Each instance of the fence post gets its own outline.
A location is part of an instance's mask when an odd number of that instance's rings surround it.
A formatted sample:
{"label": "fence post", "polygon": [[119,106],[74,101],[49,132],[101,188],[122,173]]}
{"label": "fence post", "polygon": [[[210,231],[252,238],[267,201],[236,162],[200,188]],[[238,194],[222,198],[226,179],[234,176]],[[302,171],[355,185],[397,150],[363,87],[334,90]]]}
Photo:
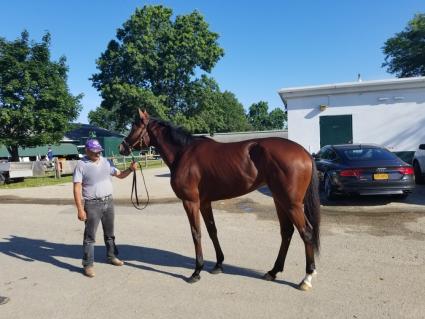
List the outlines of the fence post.
{"label": "fence post", "polygon": [[60,163],[58,157],[56,157],[54,158],[55,168],[55,178],[60,179],[61,177],[61,170]]}

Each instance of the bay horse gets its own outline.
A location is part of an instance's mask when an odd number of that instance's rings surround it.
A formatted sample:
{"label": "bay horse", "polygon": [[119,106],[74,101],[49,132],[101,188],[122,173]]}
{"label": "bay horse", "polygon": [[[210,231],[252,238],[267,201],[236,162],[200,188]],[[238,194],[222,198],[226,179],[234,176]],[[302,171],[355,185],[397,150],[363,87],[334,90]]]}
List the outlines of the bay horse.
{"label": "bay horse", "polygon": [[139,109],[136,118],[128,135],[119,146],[121,155],[129,155],[133,149],[140,150],[143,145],[155,147],[170,170],[171,176],[170,183],[177,197],[181,199],[189,221],[196,254],[196,263],[194,272],[187,281],[191,283],[198,281],[204,265],[201,242],[200,211],[215,249],[217,262],[211,272],[215,274],[223,272],[224,256],[218,238],[212,210],[211,202],[241,196],[257,189],[266,184],[272,193],[280,225],[281,243],[277,258],[272,269],[262,277],[266,280],[274,280],[277,273],[283,271],[285,260],[295,226],[304,242],[306,258],[306,275],[299,285],[300,290],[307,290],[312,287],[311,280],[315,272],[314,252],[319,250],[320,203],[318,193],[318,181],[315,163],[310,154],[300,145],[287,139],[273,137],[252,139],[234,143],[219,143],[207,137],[194,136],[167,122],[150,117],[148,113]]}

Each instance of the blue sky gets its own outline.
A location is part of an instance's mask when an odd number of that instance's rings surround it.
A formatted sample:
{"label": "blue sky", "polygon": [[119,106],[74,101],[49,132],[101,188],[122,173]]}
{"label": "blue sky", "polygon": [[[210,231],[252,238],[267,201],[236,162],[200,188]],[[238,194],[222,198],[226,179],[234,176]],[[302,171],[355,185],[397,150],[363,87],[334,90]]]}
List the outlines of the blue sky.
{"label": "blue sky", "polygon": [[392,78],[381,66],[384,60],[381,47],[388,38],[403,30],[415,13],[425,12],[425,0],[330,0],[256,1],[224,0],[208,1],[182,0],[178,1],[86,0],[61,1],[57,0],[21,0],[7,1],[0,1],[0,36],[10,40],[18,38],[24,29],[28,30],[31,39],[39,42],[46,29],[52,35],[51,56],[55,61],[62,55],[66,56],[69,68],[68,83],[72,94],[84,93],[83,108],[78,121],[87,124],[87,113],[97,107],[101,101],[89,78],[96,70],[95,61],[106,48],[108,42],[115,38],[116,32],[137,8],[149,4],[160,4],[172,8],[175,15],[187,14],[196,9],[201,12],[213,32],[220,33],[219,43],[226,53],[210,74],[217,80],[221,89],[233,92],[247,110],[251,104],[262,100],[269,102],[269,110],[284,106],[277,93],[279,88],[355,81],[359,72],[364,80],[374,80]]}

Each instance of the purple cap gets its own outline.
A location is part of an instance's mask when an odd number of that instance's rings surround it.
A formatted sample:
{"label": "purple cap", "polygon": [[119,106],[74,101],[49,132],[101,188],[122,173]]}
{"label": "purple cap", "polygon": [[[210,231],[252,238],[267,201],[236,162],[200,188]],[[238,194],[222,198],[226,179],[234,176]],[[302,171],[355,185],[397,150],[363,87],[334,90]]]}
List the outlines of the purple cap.
{"label": "purple cap", "polygon": [[94,139],[89,139],[86,141],[85,148],[93,152],[98,152],[103,151],[103,149],[101,145],[98,140]]}

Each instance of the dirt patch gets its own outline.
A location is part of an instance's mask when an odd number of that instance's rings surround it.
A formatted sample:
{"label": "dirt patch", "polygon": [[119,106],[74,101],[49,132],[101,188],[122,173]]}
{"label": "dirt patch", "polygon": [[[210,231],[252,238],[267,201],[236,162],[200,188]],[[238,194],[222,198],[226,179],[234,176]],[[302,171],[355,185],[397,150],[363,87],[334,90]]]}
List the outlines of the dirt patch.
{"label": "dirt patch", "polygon": [[[337,210],[333,207],[322,206],[321,212],[322,216],[322,224],[328,225],[321,231],[331,234],[333,228],[337,227],[347,233],[367,233],[374,236],[401,236],[407,239],[425,240],[425,213],[412,211],[413,212],[398,211],[397,208],[391,208],[388,212],[376,211],[365,211],[365,208],[353,206],[346,210]],[[247,198],[236,198],[214,203],[213,208],[231,213],[248,214],[254,214],[260,219],[265,219],[278,221],[274,205],[263,205]]]}
{"label": "dirt patch", "polygon": [[213,203],[213,209],[217,209],[231,213],[246,213],[255,214],[258,218],[263,219],[278,220],[275,208],[273,205],[263,205],[251,199],[247,198],[236,198],[232,199],[218,201]]}

